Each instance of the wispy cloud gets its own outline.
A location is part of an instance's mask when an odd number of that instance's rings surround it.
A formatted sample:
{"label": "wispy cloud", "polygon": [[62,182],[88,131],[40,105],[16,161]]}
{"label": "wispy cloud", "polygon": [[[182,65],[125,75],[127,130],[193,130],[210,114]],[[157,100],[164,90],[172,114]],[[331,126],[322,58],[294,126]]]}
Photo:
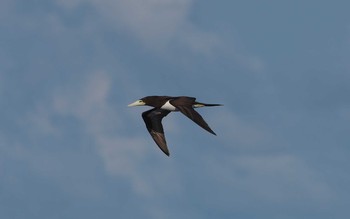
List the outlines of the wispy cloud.
{"label": "wispy cloud", "polygon": [[128,138],[120,136],[112,137],[108,137],[104,136],[97,139],[97,146],[105,164],[107,172],[112,176],[123,177],[129,180],[136,194],[152,198],[159,192],[167,195],[170,191],[168,190],[169,186],[173,190],[181,191],[182,184],[178,182],[181,179],[173,165],[172,161],[168,159],[165,164],[162,156],[164,155],[158,152],[162,168],[159,166],[158,161],[151,161],[153,155],[152,150],[159,152],[155,145],[147,138],[136,137]]}
{"label": "wispy cloud", "polygon": [[[270,155],[266,156],[242,156],[235,160],[235,166],[248,174],[244,177],[241,177],[242,183],[246,185],[263,199],[270,199],[276,202],[283,201],[288,202],[292,199],[300,199],[309,198],[311,202],[318,201],[322,202],[330,199],[332,196],[331,190],[325,181],[317,173],[317,171],[310,168],[307,164],[297,157],[290,155]],[[252,182],[259,182],[258,186]]]}
{"label": "wispy cloud", "polygon": [[216,161],[212,161],[212,171],[216,173],[216,178],[220,179],[219,184],[228,189],[230,188],[237,193],[245,192],[243,196],[249,197],[248,199],[242,198],[240,204],[245,205],[249,203],[253,196],[256,200],[260,200],[269,204],[282,205],[287,204],[297,206],[299,202],[308,200],[311,208],[316,208],[330,204],[335,197],[334,192],[318,171],[312,168],[305,162],[296,156],[285,154],[266,155],[262,154],[256,155],[246,155],[243,154],[239,155],[226,156],[221,162]]}
{"label": "wispy cloud", "polygon": [[[217,178],[223,180],[217,183],[222,183],[227,186],[238,192],[244,191],[248,193],[250,198],[255,197],[259,200],[264,200],[270,203],[297,203],[302,200],[309,200],[314,206],[325,205],[335,198],[335,192],[327,180],[325,180],[319,170],[313,168],[305,161],[303,157],[285,152],[281,152],[284,147],[280,137],[275,135],[275,131],[271,130],[259,124],[253,123],[240,117],[233,112],[223,109],[220,113],[215,122],[220,134],[219,138],[225,146],[230,148],[220,161],[214,161],[213,157],[208,158],[212,174],[218,174]],[[242,200],[242,202],[249,202],[249,200]]]}
{"label": "wispy cloud", "polygon": [[[39,102],[37,109],[33,112],[27,115],[27,126],[31,127],[33,133],[44,135],[54,135],[59,136],[65,132],[62,128],[56,126],[53,118],[58,117],[67,117],[74,121],[78,121],[81,125],[83,132],[91,139],[91,143],[100,157],[104,164],[106,173],[112,177],[120,177],[129,181],[132,186],[134,192],[139,195],[150,197],[157,191],[162,191],[167,192],[168,185],[174,185],[173,189],[176,189],[175,182],[176,170],[172,168],[171,161],[166,165],[166,169],[154,166],[153,171],[147,175],[143,170],[146,163],[148,167],[152,163],[149,159],[155,153],[162,155],[149,137],[146,131],[144,137],[139,137],[134,134],[126,135],[124,130],[127,125],[124,119],[129,115],[122,111],[117,111],[121,108],[113,108],[109,98],[114,82],[108,73],[97,71],[91,73],[78,84],[61,86],[56,87],[52,93],[52,98],[45,100]],[[167,171],[172,171],[170,176]],[[149,174],[155,175],[152,178]],[[142,123],[141,117],[139,122]]]}
{"label": "wispy cloud", "polygon": [[[34,119],[40,117],[31,115],[31,120],[36,128],[53,132],[57,129],[52,123],[51,119],[53,115],[69,116],[81,122],[85,131],[93,141],[93,145],[104,163],[106,173],[113,177],[121,177],[129,180],[135,193],[143,196],[152,197],[157,190],[167,192],[167,187],[171,186],[179,191],[183,191],[182,179],[177,168],[170,159],[161,169],[154,163],[154,172],[145,171],[143,166],[147,163],[148,168],[153,165],[150,159],[154,154],[150,146],[154,147],[154,151],[159,151],[145,131],[145,136],[119,134],[125,125],[125,112],[113,108],[109,100],[114,82],[107,72],[96,71],[91,73],[77,85],[72,85],[63,89],[55,89],[51,103],[44,103],[49,106],[46,111],[39,107],[36,113],[43,115],[40,120]],[[303,197],[311,197],[311,201],[326,200],[332,197],[332,193],[326,182],[322,181],[315,170],[309,167],[302,159],[288,154],[276,155],[266,155],[259,153],[250,156],[248,152],[268,143],[272,137],[267,131],[257,125],[245,121],[229,111],[223,111],[218,118],[215,126],[221,129],[220,139],[227,145],[232,145],[236,147],[245,148],[246,153],[226,156],[221,162],[213,162],[211,157],[205,165],[211,166],[207,173],[211,175],[224,174],[215,177],[222,180],[226,179],[234,186],[252,192],[250,196],[255,196],[262,199],[268,199],[273,202],[293,200],[297,200]]]}
{"label": "wispy cloud", "polygon": [[258,124],[254,124],[241,118],[233,112],[229,110],[224,108],[224,109],[220,110],[220,115],[216,119],[216,126],[222,130],[220,130],[222,138],[221,139],[228,145],[232,145],[232,142],[236,142],[235,147],[246,148],[256,147],[260,147],[261,144],[265,144],[271,140],[271,134],[265,129]]}
{"label": "wispy cloud", "polygon": [[[311,46],[316,52],[311,56],[303,51],[308,41],[285,34],[277,36],[261,25],[270,25],[271,16],[263,17],[258,13],[246,13],[251,9],[245,4],[237,4],[246,8],[240,15],[232,16],[230,3],[220,5],[196,0],[55,0],[36,5],[24,0],[2,0],[0,4],[1,38],[4,43],[0,51],[0,97],[1,101],[0,154],[0,175],[5,189],[1,198],[0,216],[10,218],[21,209],[20,213],[32,218],[56,212],[64,217],[65,213],[77,218],[94,218],[89,212],[104,212],[106,217],[119,213],[118,202],[122,204],[126,217],[175,218],[183,217],[198,218],[236,216],[242,218],[276,218],[276,206],[291,213],[290,217],[309,216],[317,218],[345,214],[348,201],[347,148],[350,113],[346,84],[348,64],[338,60],[345,53],[334,50],[341,44],[329,42],[328,48],[317,48],[330,37],[318,34],[321,29],[316,25],[309,33],[320,38]],[[151,93],[195,95],[202,101],[218,100],[226,106],[200,113],[219,136],[208,135],[180,113],[170,115],[163,121],[172,153],[170,158],[163,155],[147,132],[139,114],[147,108],[126,108],[127,103]],[[335,32],[342,38],[343,14],[337,12],[331,33]],[[215,25],[215,21],[238,32],[238,36]],[[221,6],[229,8],[224,16],[219,10]],[[323,54],[334,46],[332,56]],[[24,209],[30,201],[35,206]],[[260,34],[258,41],[255,37],[241,38]],[[186,132],[186,123],[193,130]],[[204,17],[214,5],[209,17]],[[292,28],[301,26],[291,22]],[[262,19],[257,27],[256,19]],[[281,50],[290,52],[281,55]]]}
{"label": "wispy cloud", "polygon": [[142,42],[142,44],[150,49],[162,49],[174,44],[182,44],[184,48],[189,48],[196,52],[205,54],[211,52],[212,48],[217,47],[220,41],[216,34],[201,30],[190,22],[189,17],[189,12],[194,1],[190,0],[122,0],[118,1],[102,0],[77,0],[73,1],[63,0],[56,0],[60,5],[68,10],[71,10],[83,4],[89,4],[93,6],[103,21],[116,30],[127,33],[134,38]]}
{"label": "wispy cloud", "polygon": [[56,0],[59,4],[68,9],[72,9],[82,4],[89,4],[94,6],[99,14],[109,25],[122,30],[127,31],[135,37],[147,41],[155,41],[168,39],[173,36],[178,29],[186,20],[187,12],[190,6],[191,0],[182,0],[178,1],[172,0],[161,1],[155,0],[122,0],[118,1],[104,0],[100,1],[94,0],[78,0],[74,1],[62,0]]}
{"label": "wispy cloud", "polygon": [[94,124],[91,126],[86,126],[87,130],[92,133],[97,132],[102,128],[104,123],[113,113],[109,107],[107,102],[107,98],[110,90],[111,82],[108,76],[103,72],[95,72],[89,75],[81,84],[72,85],[66,89],[62,88],[55,94],[53,101],[53,105],[54,109],[57,113],[64,114],[73,115],[89,124]]}
{"label": "wispy cloud", "polygon": [[119,33],[125,34],[148,50],[170,58],[178,57],[180,53],[185,55],[190,54],[198,54],[205,57],[214,58],[225,56],[225,59],[229,59],[253,72],[262,72],[266,67],[263,59],[258,56],[249,54],[249,51],[241,51],[237,50],[236,41],[230,37],[224,38],[217,32],[202,28],[190,19],[190,12],[193,8],[195,0],[122,0],[115,1],[107,0],[76,0],[72,1],[66,0],[55,0],[61,7],[68,11],[73,11],[83,6],[87,5],[91,6],[89,10],[94,11],[94,17],[83,22],[81,27],[86,31],[91,32],[94,28],[98,33],[100,26],[105,26]]}

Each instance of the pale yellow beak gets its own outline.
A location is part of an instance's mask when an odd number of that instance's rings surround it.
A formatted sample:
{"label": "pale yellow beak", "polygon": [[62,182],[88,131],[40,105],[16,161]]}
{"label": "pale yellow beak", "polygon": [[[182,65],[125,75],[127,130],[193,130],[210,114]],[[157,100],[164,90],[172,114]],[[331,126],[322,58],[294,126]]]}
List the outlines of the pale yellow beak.
{"label": "pale yellow beak", "polygon": [[137,106],[142,106],[146,104],[141,100],[138,100],[128,105],[128,107]]}

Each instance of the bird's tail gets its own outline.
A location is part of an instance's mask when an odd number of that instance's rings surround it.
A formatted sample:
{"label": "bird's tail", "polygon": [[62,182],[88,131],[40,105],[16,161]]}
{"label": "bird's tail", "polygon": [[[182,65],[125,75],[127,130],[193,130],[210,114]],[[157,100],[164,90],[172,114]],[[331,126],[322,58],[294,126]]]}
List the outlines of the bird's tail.
{"label": "bird's tail", "polygon": [[195,102],[193,105],[194,108],[205,107],[219,106],[223,106],[223,104],[209,104],[205,103]]}

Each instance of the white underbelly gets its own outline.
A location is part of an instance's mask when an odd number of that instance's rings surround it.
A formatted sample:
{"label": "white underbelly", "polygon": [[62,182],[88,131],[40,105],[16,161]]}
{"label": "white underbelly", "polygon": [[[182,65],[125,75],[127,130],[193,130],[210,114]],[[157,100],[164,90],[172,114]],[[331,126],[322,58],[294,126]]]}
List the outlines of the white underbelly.
{"label": "white underbelly", "polygon": [[172,105],[171,105],[169,101],[168,101],[160,108],[163,109],[171,111],[177,111],[177,108]]}

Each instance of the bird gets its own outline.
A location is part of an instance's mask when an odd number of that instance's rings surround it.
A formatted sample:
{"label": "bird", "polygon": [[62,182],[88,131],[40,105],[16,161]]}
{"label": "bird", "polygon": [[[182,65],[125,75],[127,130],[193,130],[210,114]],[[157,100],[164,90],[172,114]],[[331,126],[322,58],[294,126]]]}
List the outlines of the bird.
{"label": "bird", "polygon": [[205,103],[197,102],[195,97],[183,96],[146,96],[128,105],[129,107],[136,106],[149,106],[153,107],[153,108],[142,113],[142,117],[145,123],[147,129],[153,139],[160,149],[168,156],[170,156],[169,150],[167,144],[162,123],[162,119],[167,116],[170,112],[179,111],[198,125],[210,133],[216,136],[216,134],[209,126],[204,120],[202,116],[198,112],[194,110],[194,108],[205,107],[220,106],[224,106],[221,104],[209,104]]}

